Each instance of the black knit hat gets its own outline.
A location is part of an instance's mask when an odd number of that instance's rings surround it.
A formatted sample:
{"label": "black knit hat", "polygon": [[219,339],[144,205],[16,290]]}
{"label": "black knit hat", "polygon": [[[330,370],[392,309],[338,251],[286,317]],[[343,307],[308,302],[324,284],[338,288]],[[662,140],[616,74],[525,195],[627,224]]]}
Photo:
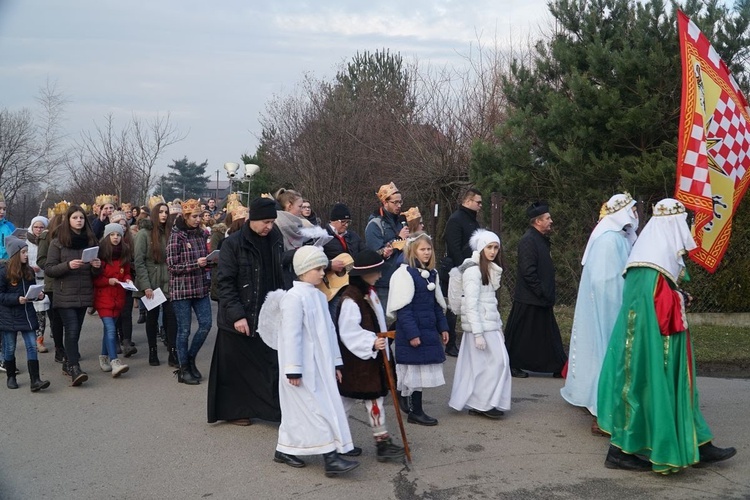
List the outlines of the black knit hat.
{"label": "black knit hat", "polygon": [[383,259],[377,252],[368,249],[361,252],[355,257],[352,269],[349,272],[349,276],[361,276],[379,271],[384,262]]}
{"label": "black knit hat", "polygon": [[343,220],[351,220],[351,216],[349,208],[345,204],[341,203],[336,203],[332,208],[329,217],[330,221]]}
{"label": "black knit hat", "polygon": [[252,221],[273,219],[277,219],[277,212],[276,203],[273,199],[261,197],[255,199],[250,203],[248,220]]}
{"label": "black knit hat", "polygon": [[533,203],[527,208],[526,212],[528,219],[533,219],[539,216],[549,212],[549,206],[547,202],[539,200]]}

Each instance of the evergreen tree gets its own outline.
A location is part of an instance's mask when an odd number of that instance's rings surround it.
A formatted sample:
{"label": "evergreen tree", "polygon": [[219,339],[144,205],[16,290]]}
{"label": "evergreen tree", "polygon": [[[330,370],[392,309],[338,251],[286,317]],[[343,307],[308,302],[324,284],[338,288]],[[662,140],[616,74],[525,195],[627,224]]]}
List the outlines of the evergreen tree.
{"label": "evergreen tree", "polygon": [[157,188],[157,194],[160,190],[166,200],[171,200],[175,198],[179,198],[183,200],[200,197],[206,190],[210,180],[210,176],[206,175],[206,171],[208,164],[207,160],[199,164],[189,160],[185,157],[180,160],[173,160],[173,164],[168,165],[169,173],[163,177]]}
{"label": "evergreen tree", "polygon": [[[553,244],[553,257],[557,264],[560,296],[572,302],[580,273],[580,258],[602,203],[615,193],[626,190],[647,205],[674,193],[681,90],[681,71],[676,12],[661,0],[638,2],[630,0],[555,0],[549,5],[556,22],[555,32],[547,39],[536,43],[532,65],[515,62],[503,84],[509,108],[507,122],[498,129],[495,142],[478,142],[473,148],[472,175],[485,192],[498,191],[504,196],[505,244],[511,250],[527,225],[524,208],[535,199],[548,199],[556,228]],[[736,5],[734,13],[716,2],[705,3],[692,0],[681,7],[706,34],[741,82],[747,82],[744,65],[749,40],[750,2],[743,0]]]}

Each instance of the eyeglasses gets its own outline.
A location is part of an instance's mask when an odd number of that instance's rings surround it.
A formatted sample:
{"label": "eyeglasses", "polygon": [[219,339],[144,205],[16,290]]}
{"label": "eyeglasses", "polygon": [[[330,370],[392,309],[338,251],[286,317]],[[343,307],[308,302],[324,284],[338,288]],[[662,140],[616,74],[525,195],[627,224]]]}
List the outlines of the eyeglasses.
{"label": "eyeglasses", "polygon": [[401,204],[402,206],[403,202],[402,200],[398,200],[396,201],[388,201],[388,203],[389,203],[400,206]]}

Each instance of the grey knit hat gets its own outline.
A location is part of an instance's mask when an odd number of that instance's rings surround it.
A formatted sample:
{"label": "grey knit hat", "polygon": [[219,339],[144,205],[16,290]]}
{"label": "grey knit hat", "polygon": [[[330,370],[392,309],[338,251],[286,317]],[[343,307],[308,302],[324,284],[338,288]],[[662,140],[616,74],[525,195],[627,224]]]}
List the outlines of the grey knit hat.
{"label": "grey knit hat", "polygon": [[109,236],[112,232],[118,233],[122,237],[124,234],[124,230],[121,224],[117,223],[110,223],[105,226],[103,235],[103,239]]}
{"label": "grey knit hat", "polygon": [[19,252],[23,248],[28,246],[26,241],[13,236],[7,236],[4,240],[5,249],[8,254],[9,258]]}

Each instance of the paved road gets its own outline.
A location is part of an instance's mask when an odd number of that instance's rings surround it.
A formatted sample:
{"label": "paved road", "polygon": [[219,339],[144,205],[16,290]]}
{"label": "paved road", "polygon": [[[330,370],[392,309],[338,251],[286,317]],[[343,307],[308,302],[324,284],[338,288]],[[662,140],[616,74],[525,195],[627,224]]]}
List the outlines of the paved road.
{"label": "paved road", "polygon": [[[608,440],[590,435],[587,414],[564,403],[558,393],[563,382],[543,375],[514,381],[512,410],[500,422],[459,413],[447,407],[450,385],[424,392],[426,410],[441,421],[437,427],[429,428],[406,424],[414,459],[411,465],[377,463],[362,405],[354,410],[350,422],[355,441],[365,449],[359,469],[345,477],[329,479],[323,475],[322,459],[315,457],[305,469],[293,469],[271,461],[278,427],[262,422],[248,427],[206,423],[206,383],[193,387],[178,383],[166,363],[166,350],[161,346],[162,367],[148,367],[143,325],[135,325],[134,339],[141,351],[128,361],[131,371],[115,380],[98,369],[97,356],[101,340],[101,325],[97,317],[86,317],[82,343],[82,366],[91,377],[82,388],[70,388],[50,353],[40,355],[43,376],[53,383],[47,391],[30,394],[26,369],[19,375],[20,389],[12,391],[0,386],[2,429],[0,441],[0,499],[130,499],[201,498],[402,499],[478,499],[501,498],[526,499],[611,498],[750,498],[750,380],[700,378],[701,404],[719,446],[735,445],[739,454],[725,463],[668,476],[608,470],[603,466]],[[214,341],[213,331],[198,359],[198,367],[207,375]],[[450,382],[456,360],[450,357],[444,368]],[[388,407],[389,428],[398,433],[392,408]]]}

